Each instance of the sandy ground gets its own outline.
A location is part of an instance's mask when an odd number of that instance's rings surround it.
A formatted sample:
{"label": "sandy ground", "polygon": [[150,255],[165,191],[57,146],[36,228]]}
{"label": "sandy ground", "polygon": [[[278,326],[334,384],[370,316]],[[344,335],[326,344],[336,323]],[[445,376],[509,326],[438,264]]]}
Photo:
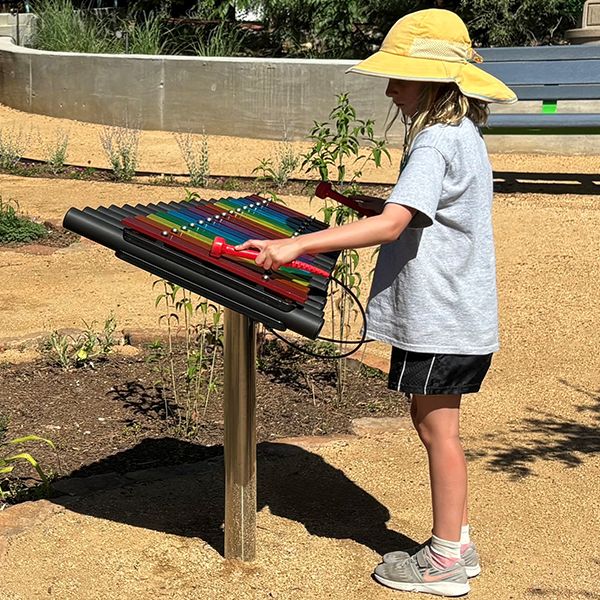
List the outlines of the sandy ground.
{"label": "sandy ground", "polygon": [[[411,430],[350,439],[263,457],[259,466],[258,557],[249,566],[222,560],[217,532],[222,514],[222,468],[218,462],[200,474],[97,493],[83,499],[11,508],[0,516],[1,600],[34,600],[53,597],[68,600],[177,598],[238,599],[381,599],[414,596],[383,589],[369,577],[380,554],[411,539],[423,540],[430,530],[426,458]],[[472,523],[484,565],[483,575],[472,583],[471,599],[530,600],[600,599],[600,553],[596,542],[600,526],[600,447],[598,433],[600,410],[600,308],[600,201],[592,195],[497,195],[494,206],[502,344],[482,392],[464,402],[463,437],[469,453]],[[0,339],[103,320],[112,309],[122,327],[156,328],[158,315],[153,306],[152,278],[116,260],[109,251],[86,242],[46,255],[0,251]],[[21,178],[0,175],[1,196],[18,200],[22,209],[34,217],[59,219],[70,206],[178,199],[177,190],[154,187]],[[497,169],[598,173],[600,157],[491,157]],[[226,168],[243,170],[241,153],[251,158],[258,142],[232,143],[236,162]],[[48,132],[48,121],[3,109],[1,118],[15,117]],[[314,213],[305,198],[287,198],[294,207]]]}

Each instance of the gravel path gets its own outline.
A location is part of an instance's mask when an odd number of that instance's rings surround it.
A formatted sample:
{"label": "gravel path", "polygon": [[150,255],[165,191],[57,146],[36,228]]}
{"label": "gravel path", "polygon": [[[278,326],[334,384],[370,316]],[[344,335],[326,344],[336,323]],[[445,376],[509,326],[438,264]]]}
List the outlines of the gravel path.
{"label": "gravel path", "polygon": [[[213,462],[200,472],[67,500],[21,505],[0,513],[1,600],[34,600],[53,597],[68,600],[176,598],[239,599],[383,599],[401,596],[376,584],[370,577],[379,553],[427,536],[430,529],[425,455],[409,429],[303,447],[286,444],[262,450],[259,471],[258,558],[250,565],[224,562],[221,557],[222,465]],[[482,392],[465,400],[463,435],[470,458],[472,522],[485,570],[472,585],[474,600],[587,600],[600,599],[600,553],[596,542],[600,528],[600,327],[600,202],[596,195],[498,194],[494,203],[502,343]],[[0,294],[0,339],[102,319],[114,308],[121,326],[157,327],[149,276],[118,262],[110,252],[86,242],[48,255],[3,250],[0,255],[3,288]],[[173,189],[96,183],[21,178],[3,175],[0,179],[3,198],[15,198],[28,214],[58,220],[68,207],[173,198]],[[600,157],[491,157],[496,169],[599,173]],[[289,198],[290,204],[308,212],[307,198]],[[54,127],[57,121],[38,117],[36,127]],[[371,350],[383,357],[388,349],[376,347]]]}

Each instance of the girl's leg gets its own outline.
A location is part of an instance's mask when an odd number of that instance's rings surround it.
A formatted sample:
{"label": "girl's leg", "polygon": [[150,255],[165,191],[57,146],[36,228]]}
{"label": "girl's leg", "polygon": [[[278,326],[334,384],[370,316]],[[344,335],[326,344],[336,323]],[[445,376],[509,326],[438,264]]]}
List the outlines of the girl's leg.
{"label": "girl's leg", "polygon": [[389,587],[400,590],[425,592],[443,596],[459,596],[467,594],[470,589],[465,562],[461,560],[461,528],[465,509],[467,480],[465,459],[459,437],[459,419],[460,395],[448,396],[433,396],[413,395],[411,413],[417,431],[427,450],[429,461],[433,515],[432,541],[413,554],[398,560],[386,560],[376,567],[374,575],[378,581]]}
{"label": "girl's leg", "polygon": [[411,416],[416,429],[428,453],[433,515],[433,533],[436,537],[455,542],[460,540],[461,526],[466,523],[467,481],[466,463],[462,446],[459,436],[459,414],[461,395],[442,395],[434,396],[412,395]]}

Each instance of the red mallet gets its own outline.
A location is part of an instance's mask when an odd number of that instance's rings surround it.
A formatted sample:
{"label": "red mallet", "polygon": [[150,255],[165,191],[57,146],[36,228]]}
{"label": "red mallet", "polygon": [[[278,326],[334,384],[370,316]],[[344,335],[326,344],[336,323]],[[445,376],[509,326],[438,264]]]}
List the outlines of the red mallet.
{"label": "red mallet", "polygon": [[356,211],[363,216],[374,216],[379,213],[362,206],[348,197],[339,193],[333,189],[331,183],[327,182],[319,182],[315,191],[315,195],[320,198],[330,198]]}
{"label": "red mallet", "polygon": [[[225,239],[218,236],[214,238],[211,248],[210,255],[215,258],[219,258],[223,255],[234,257],[250,259],[254,260],[258,256],[259,252],[255,250],[237,250],[231,245],[226,243]],[[328,278],[329,273],[310,264],[298,260],[294,260],[281,266],[290,267],[296,269],[304,270],[313,274]]]}

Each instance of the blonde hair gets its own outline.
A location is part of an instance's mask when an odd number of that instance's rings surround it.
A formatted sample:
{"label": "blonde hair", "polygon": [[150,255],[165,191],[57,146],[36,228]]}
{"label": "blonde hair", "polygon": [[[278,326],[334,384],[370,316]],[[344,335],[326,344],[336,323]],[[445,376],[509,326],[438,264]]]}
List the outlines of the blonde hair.
{"label": "blonde hair", "polygon": [[[416,113],[408,122],[403,118],[405,129],[405,135],[403,147],[403,164],[407,158],[415,138],[424,129],[435,124],[458,125],[465,117],[470,119],[478,127],[484,126],[487,122],[489,114],[488,104],[483,101],[465,96],[455,83],[447,83],[427,82],[424,87],[420,96]],[[389,120],[389,111],[385,130],[386,134],[401,112],[398,106],[394,116]]]}

